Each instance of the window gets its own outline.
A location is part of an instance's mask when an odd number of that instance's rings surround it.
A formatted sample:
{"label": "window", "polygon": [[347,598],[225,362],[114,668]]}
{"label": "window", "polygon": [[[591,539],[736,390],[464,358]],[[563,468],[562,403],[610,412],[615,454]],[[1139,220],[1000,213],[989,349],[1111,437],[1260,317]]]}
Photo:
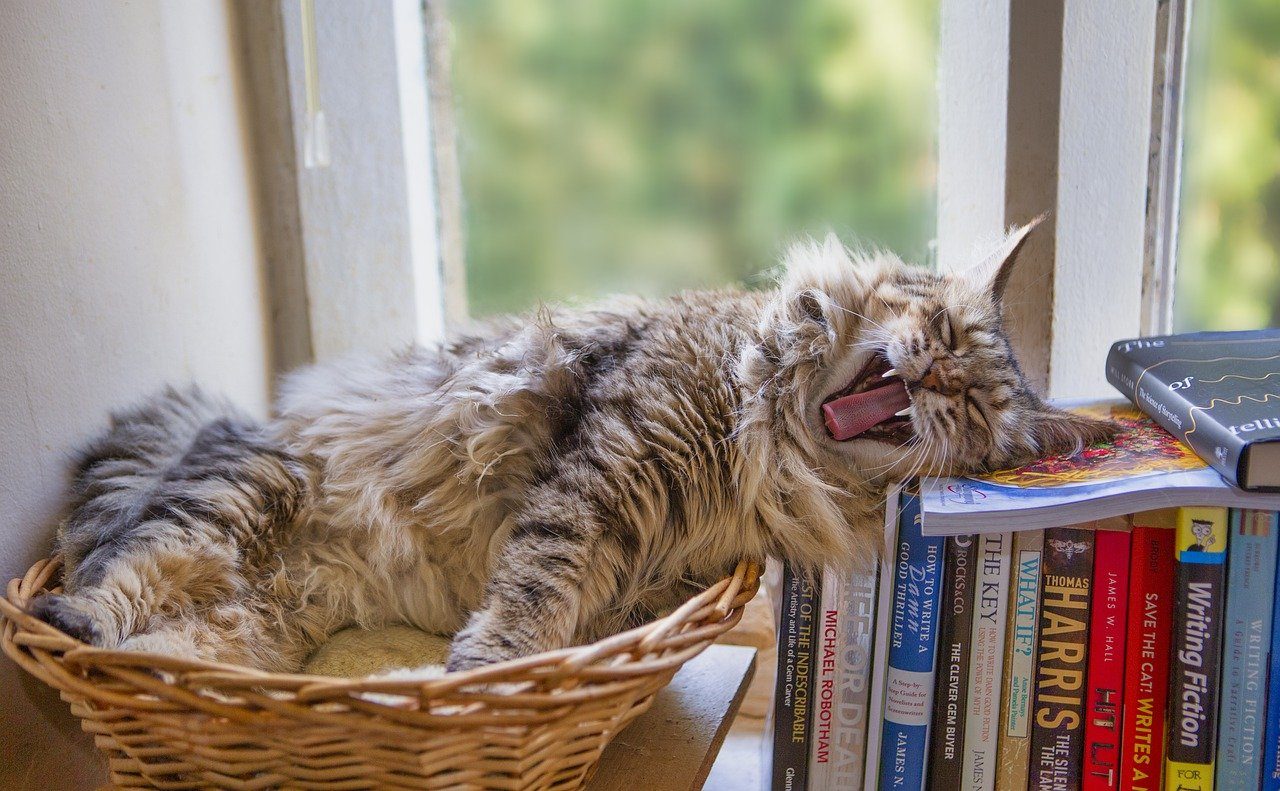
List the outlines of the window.
{"label": "window", "polygon": [[1217,0],[1195,4],[1192,17],[1182,204],[1174,323],[1178,331],[1205,329],[1252,329],[1280,324],[1280,5],[1271,0]]}
{"label": "window", "polygon": [[[263,137],[277,140],[289,162],[265,205],[280,208],[269,238],[283,240],[274,272],[289,274],[276,324],[297,329],[297,350],[279,359],[317,357],[438,337],[446,321],[463,315],[462,269],[474,316],[526,308],[544,300],[591,298],[614,290],[654,294],[748,279],[773,265],[785,240],[806,232],[857,233],[918,260],[934,257],[946,268],[969,262],[1009,226],[1048,212],[1053,220],[1032,240],[1011,286],[1011,334],[1029,377],[1057,397],[1108,393],[1099,362],[1112,340],[1168,328],[1173,304],[1172,232],[1178,213],[1178,150],[1186,0],[1134,4],[844,0],[660,2],[469,0],[414,1],[352,0],[319,5],[314,16],[319,105],[326,113],[333,157],[324,168],[305,168],[300,119],[306,117],[302,18],[294,2],[264,5],[252,30],[267,88],[282,53],[287,69],[280,99],[262,90]],[[1232,35],[1246,44],[1196,47],[1189,128],[1179,327],[1268,322],[1280,282],[1266,235],[1276,169],[1271,107],[1240,96],[1275,95],[1275,63],[1261,44],[1277,13],[1266,0],[1223,0],[1197,17],[1196,42]],[[1207,308],[1212,283],[1235,283],[1251,308]],[[1254,166],[1233,183],[1219,172],[1223,151]],[[1209,120],[1230,110],[1243,113],[1227,134]],[[442,54],[440,12],[450,18],[452,57]]]}
{"label": "window", "polygon": [[656,294],[747,280],[774,265],[783,243],[801,233],[855,233],[921,261],[935,232],[935,111],[937,1],[811,0],[788,4],[738,0],[673,3],[654,0],[527,2],[520,0],[467,0],[449,3],[466,247],[467,287],[473,316],[524,309],[540,301],[624,291]]}

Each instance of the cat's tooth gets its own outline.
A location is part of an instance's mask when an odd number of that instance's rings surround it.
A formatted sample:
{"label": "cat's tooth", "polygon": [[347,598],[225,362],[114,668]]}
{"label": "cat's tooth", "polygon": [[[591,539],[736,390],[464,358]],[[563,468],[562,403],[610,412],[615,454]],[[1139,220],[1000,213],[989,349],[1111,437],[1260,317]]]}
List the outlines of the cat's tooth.
{"label": "cat's tooth", "polygon": [[892,377],[898,375],[896,369],[890,368],[882,374],[881,378],[887,378]]}
{"label": "cat's tooth", "polygon": [[895,412],[895,416],[900,417],[906,417],[911,415],[912,409],[911,407],[907,407],[896,413]]}

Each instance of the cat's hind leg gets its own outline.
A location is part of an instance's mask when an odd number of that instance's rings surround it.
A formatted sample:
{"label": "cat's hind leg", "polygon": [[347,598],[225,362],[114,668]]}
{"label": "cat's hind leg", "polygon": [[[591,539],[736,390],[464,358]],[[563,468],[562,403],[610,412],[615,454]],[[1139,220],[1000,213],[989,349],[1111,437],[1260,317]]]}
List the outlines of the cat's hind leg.
{"label": "cat's hind leg", "polygon": [[[213,639],[209,629],[193,629],[196,624],[206,624],[216,632],[219,614],[236,603],[289,596],[279,583],[283,536],[305,507],[311,485],[308,466],[278,447],[258,425],[223,403],[195,391],[168,391],[140,408],[116,416],[109,432],[87,451],[75,477],[73,507],[60,532],[58,546],[64,557],[64,593],[36,598],[31,605],[32,614],[90,644],[109,648],[172,645],[175,653],[188,646],[196,648],[196,657],[218,661],[242,661],[243,645],[234,640]],[[198,633],[203,639],[165,641],[158,635]],[[264,601],[274,612],[285,613],[289,603]]]}
{"label": "cat's hind leg", "polygon": [[250,666],[264,670],[296,672],[316,641],[296,625],[293,600],[281,598],[244,571],[218,547],[190,541],[167,547],[152,543],[112,561],[102,580],[69,593],[42,596],[33,601],[31,613],[90,645]]}
{"label": "cat's hind leg", "polygon": [[155,620],[146,631],[132,635],[121,642],[119,649],[168,655],[183,658],[197,658],[277,672],[298,672],[314,645],[267,608],[256,603],[227,601],[203,612],[178,618]]}

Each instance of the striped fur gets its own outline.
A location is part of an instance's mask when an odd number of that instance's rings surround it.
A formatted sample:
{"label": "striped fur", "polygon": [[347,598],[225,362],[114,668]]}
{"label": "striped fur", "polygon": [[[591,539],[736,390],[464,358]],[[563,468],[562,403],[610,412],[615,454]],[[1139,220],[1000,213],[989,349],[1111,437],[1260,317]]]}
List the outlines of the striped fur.
{"label": "striped fur", "polygon": [[[999,293],[1017,244],[983,267],[954,278],[910,268],[886,253],[858,257],[832,241],[794,249],[780,283],[770,291],[697,292],[656,301],[620,299],[586,311],[548,309],[522,319],[504,319],[433,350],[414,348],[386,360],[348,360],[304,369],[286,379],[275,418],[261,426],[197,391],[171,391],[122,416],[87,455],[76,479],[73,508],[59,536],[68,569],[65,594],[37,600],[35,614],[95,644],[160,651],[293,670],[315,645],[340,627],[407,623],[431,631],[456,633],[449,664],[453,670],[595,639],[656,617],[725,573],[742,557],[782,556],[808,569],[843,559],[850,566],[872,563],[879,543],[877,510],[886,484],[916,472],[998,467],[1100,438],[1108,428],[1049,409],[1025,386],[1001,329]],[[885,352],[911,385],[917,439],[901,448],[870,440],[835,443],[823,429],[818,405],[850,379],[874,349]]]}

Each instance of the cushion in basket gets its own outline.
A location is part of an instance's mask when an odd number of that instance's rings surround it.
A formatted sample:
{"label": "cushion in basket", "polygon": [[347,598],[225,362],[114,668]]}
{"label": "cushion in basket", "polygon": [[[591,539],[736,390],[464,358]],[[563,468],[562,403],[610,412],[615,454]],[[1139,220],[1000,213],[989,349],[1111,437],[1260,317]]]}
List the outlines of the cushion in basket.
{"label": "cushion in basket", "polygon": [[428,676],[442,673],[450,643],[449,638],[407,626],[398,625],[371,630],[351,628],[338,632],[318,648],[308,660],[303,669],[306,674],[348,678],[359,678],[402,669],[418,669],[423,672],[413,674]]}

